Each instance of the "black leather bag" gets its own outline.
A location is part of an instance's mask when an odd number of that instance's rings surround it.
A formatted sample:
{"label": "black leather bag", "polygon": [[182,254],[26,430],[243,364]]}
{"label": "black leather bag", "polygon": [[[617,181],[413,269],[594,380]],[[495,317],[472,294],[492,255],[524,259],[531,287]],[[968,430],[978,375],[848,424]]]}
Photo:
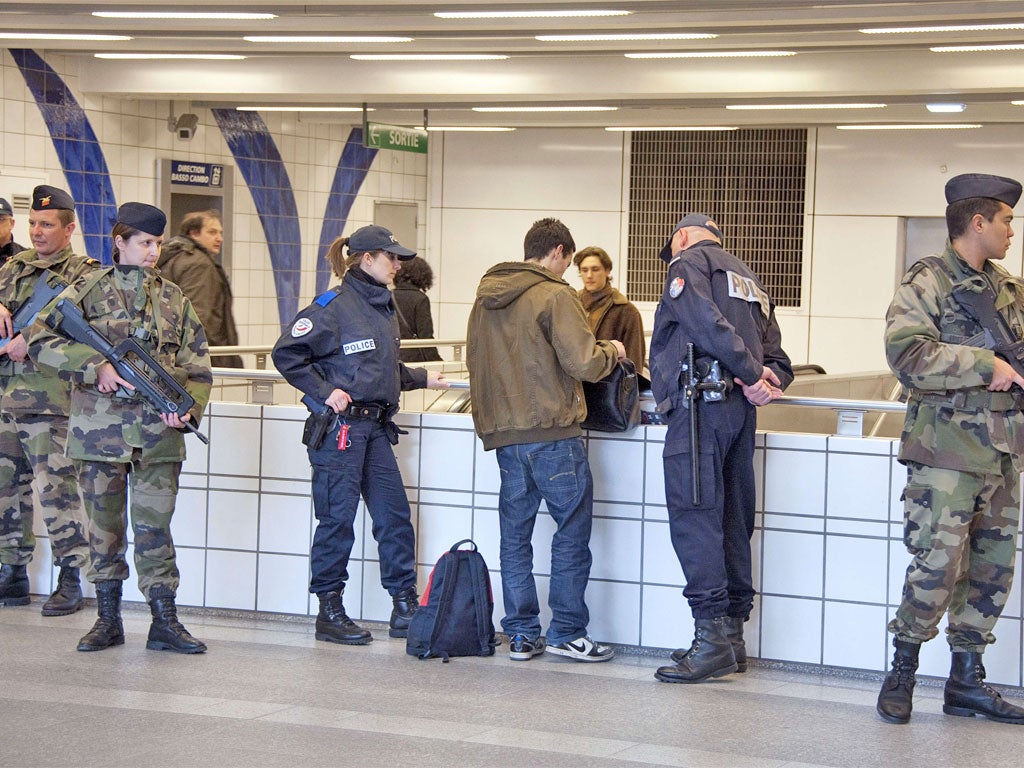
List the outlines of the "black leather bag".
{"label": "black leather bag", "polygon": [[634,428],[640,421],[639,390],[637,373],[633,362],[627,359],[619,362],[609,375],[597,382],[582,382],[588,413],[586,420],[581,424],[584,429],[609,432],[622,432]]}

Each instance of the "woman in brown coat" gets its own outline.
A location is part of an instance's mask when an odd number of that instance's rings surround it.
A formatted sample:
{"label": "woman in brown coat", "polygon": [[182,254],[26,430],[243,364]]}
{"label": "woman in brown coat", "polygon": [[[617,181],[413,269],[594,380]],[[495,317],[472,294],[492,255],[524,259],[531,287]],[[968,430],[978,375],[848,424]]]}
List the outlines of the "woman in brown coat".
{"label": "woman in brown coat", "polygon": [[584,286],[578,294],[588,319],[591,330],[598,340],[619,339],[625,347],[627,358],[634,362],[638,372],[642,372],[646,365],[646,350],[643,326],[639,311],[625,296],[611,285],[612,260],[603,248],[592,246],[583,249],[575,254],[573,262],[579,270]]}

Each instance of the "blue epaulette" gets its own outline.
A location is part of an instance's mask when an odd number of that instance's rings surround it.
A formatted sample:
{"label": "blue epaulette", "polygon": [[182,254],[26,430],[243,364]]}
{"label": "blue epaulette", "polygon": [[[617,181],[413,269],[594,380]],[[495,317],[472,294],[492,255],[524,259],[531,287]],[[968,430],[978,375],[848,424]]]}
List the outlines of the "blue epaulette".
{"label": "blue epaulette", "polygon": [[313,302],[321,307],[325,307],[339,295],[337,289],[332,289],[318,296]]}

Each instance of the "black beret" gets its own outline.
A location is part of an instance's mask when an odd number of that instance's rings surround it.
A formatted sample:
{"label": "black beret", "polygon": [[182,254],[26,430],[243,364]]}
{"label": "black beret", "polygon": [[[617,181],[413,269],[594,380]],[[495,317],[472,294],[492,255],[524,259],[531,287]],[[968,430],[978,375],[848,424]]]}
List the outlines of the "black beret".
{"label": "black beret", "polygon": [[38,211],[56,209],[70,210],[74,211],[75,205],[71,196],[65,191],[55,187],[47,185],[39,185],[34,188],[33,192],[31,210]]}
{"label": "black beret", "polygon": [[166,226],[166,216],[160,209],[150,205],[138,202],[128,202],[120,206],[117,213],[117,222],[154,236],[159,236],[163,234]]}
{"label": "black beret", "polygon": [[945,186],[945,196],[948,204],[971,198],[989,198],[1001,201],[1011,207],[1015,206],[1022,194],[1022,184],[1012,179],[996,175],[972,173],[959,175],[949,180]]}

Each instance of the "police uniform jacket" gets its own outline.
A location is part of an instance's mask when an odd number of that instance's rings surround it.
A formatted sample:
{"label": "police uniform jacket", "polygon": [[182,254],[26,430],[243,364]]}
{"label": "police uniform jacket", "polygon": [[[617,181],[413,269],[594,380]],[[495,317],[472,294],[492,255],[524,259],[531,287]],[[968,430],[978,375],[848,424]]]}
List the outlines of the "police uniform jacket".
{"label": "police uniform jacket", "polygon": [[334,389],[342,389],[356,402],[376,402],[397,408],[401,391],[424,388],[427,383],[427,370],[420,368],[410,368],[401,363],[398,355],[400,339],[398,322],[389,289],[356,268],[347,271],[341,284],[321,295],[310,305],[299,312],[290,327],[276,343],[272,355],[276,367],[290,384],[323,404]]}
{"label": "police uniform jacket", "polygon": [[1024,335],[1024,282],[989,260],[981,273],[962,260],[949,242],[942,256],[920,260],[905,275],[886,314],[885,346],[888,363],[909,393],[899,459],[941,468],[982,473],[999,473],[1002,458],[1009,453],[1017,472],[1024,471],[1024,417],[1018,388],[1005,392],[987,392],[994,370],[994,352],[986,346],[985,331],[957,302],[951,292],[958,285],[987,279],[996,293],[996,307],[1018,340]]}
{"label": "police uniform jacket", "polygon": [[[730,383],[735,376],[748,385],[757,383],[765,366],[772,369],[785,389],[793,379],[791,363],[781,346],[781,334],[775,315],[775,306],[760,280],[743,262],[716,242],[705,240],[685,250],[670,261],[664,292],[656,312],[650,351],[652,386],[659,412],[668,413],[681,405],[680,375],[688,341],[695,345],[695,357],[717,359],[721,365],[723,378]],[[666,442],[666,456],[674,448]]]}

